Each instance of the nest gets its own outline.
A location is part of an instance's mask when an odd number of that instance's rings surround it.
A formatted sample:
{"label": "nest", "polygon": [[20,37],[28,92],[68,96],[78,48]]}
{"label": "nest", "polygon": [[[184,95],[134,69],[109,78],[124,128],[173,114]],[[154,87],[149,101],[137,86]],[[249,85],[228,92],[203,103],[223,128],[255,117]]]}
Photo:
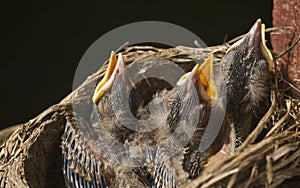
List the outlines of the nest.
{"label": "nest", "polygon": [[[285,72],[276,71],[273,76],[271,81],[273,86],[272,89],[271,99],[272,103],[268,111],[260,121],[254,130],[236,152],[223,161],[217,164],[197,178],[182,186],[185,187],[215,187],[220,185],[228,187],[276,187],[280,186],[295,187],[300,178],[300,97],[300,92],[285,75]],[[65,124],[72,111],[71,107],[73,102],[72,98],[74,94],[81,93],[80,100],[91,101],[88,93],[94,82],[100,80],[106,67],[105,67],[89,77],[77,90],[73,92],[59,103],[51,107],[35,118],[19,126],[11,136],[4,142],[0,148],[0,187],[64,187],[63,183],[61,167],[62,163],[61,159],[60,138],[62,136]],[[206,48],[192,48],[180,46],[175,48],[163,49],[150,46],[134,46],[126,48],[123,52],[123,56],[126,63],[130,63],[137,59],[151,56],[160,57],[172,61],[178,65],[185,71],[190,71],[195,64],[194,60],[204,60],[210,53],[214,53],[214,63],[218,64],[225,53],[229,46],[225,43],[224,45],[214,46]]]}
{"label": "nest", "polygon": [[[276,187],[280,185],[295,186],[295,182],[300,179],[300,152],[299,148],[300,140],[300,90],[294,86],[284,72],[277,71],[273,73],[272,81],[271,105],[269,109],[253,131],[233,155],[214,167],[183,187],[214,187],[220,185],[228,187],[259,187],[263,186],[270,187]],[[221,58],[227,49],[225,44],[220,46],[210,47],[202,51],[190,48],[182,47],[177,47],[184,53],[178,53],[176,56],[168,57],[184,69],[191,69],[184,63],[195,65],[189,61],[191,57],[194,59],[202,59],[207,56],[207,53],[214,53],[215,57],[215,63],[218,64]],[[129,60],[137,54],[142,57],[146,54],[139,54],[139,50],[146,48],[150,49],[153,47],[133,47],[127,49],[126,59]],[[158,50],[157,54],[161,52],[162,57],[166,58],[163,54],[169,50]],[[235,42],[239,37],[231,42]],[[275,54],[275,57],[279,58],[279,56]]]}

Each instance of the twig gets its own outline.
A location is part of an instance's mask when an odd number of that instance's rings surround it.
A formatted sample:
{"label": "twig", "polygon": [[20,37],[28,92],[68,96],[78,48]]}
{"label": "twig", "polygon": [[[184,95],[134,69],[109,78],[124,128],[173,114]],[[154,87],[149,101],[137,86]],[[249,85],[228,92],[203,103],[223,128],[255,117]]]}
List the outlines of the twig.
{"label": "twig", "polygon": [[263,130],[264,126],[268,121],[274,110],[276,106],[275,92],[273,91],[271,94],[271,101],[272,103],[269,109],[262,119],[260,120],[258,124],[254,130],[247,138],[244,142],[238,149],[240,151],[241,151],[246,148],[246,146],[254,141],[261,132]]}
{"label": "twig", "polygon": [[228,185],[227,183],[227,188],[229,188],[233,187],[234,183],[235,184],[237,177],[238,173],[236,173],[232,175],[230,179]]}
{"label": "twig", "polygon": [[291,100],[287,100],[286,103],[287,111],[285,115],[277,122],[267,134],[266,137],[269,137],[277,128],[283,124],[283,122],[285,122],[289,116],[289,115],[291,108]]}
{"label": "twig", "polygon": [[281,57],[292,50],[298,43],[300,40],[300,35],[299,37],[293,44],[288,47],[288,49],[282,52],[276,56],[275,55],[275,59],[277,59]]}
{"label": "twig", "polygon": [[268,155],[266,157],[266,175],[267,173],[266,184],[269,185],[272,181],[273,177],[272,164],[271,157],[272,156]]}
{"label": "twig", "polygon": [[257,164],[255,164],[252,168],[251,172],[250,177],[246,182],[245,187],[249,187],[249,186],[253,180],[254,177],[257,176],[257,167],[258,169]]}
{"label": "twig", "polygon": [[206,183],[202,185],[202,188],[212,187],[212,185],[221,180],[233,174],[236,174],[239,170],[240,169],[236,168],[234,169],[233,169],[229,171],[223,173],[222,175],[218,176],[217,176],[213,178],[209,181]]}
{"label": "twig", "polygon": [[283,78],[281,78],[282,81],[289,85],[289,86],[300,94],[300,89],[299,89],[289,82]]}

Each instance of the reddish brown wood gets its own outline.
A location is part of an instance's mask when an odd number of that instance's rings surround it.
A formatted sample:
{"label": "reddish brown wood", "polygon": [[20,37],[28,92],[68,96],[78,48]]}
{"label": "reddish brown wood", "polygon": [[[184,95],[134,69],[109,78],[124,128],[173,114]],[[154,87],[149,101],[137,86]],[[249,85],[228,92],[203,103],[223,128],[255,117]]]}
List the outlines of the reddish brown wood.
{"label": "reddish brown wood", "polygon": [[[273,15],[273,27],[281,27],[283,26],[294,27],[290,30],[276,33],[272,33],[271,40],[273,48],[276,53],[280,53],[288,49],[288,47],[296,41],[297,41],[300,35],[300,0],[274,0]],[[298,81],[297,85],[300,86],[300,43],[298,43],[291,51],[279,59],[280,67],[281,69],[285,68],[293,81]]]}

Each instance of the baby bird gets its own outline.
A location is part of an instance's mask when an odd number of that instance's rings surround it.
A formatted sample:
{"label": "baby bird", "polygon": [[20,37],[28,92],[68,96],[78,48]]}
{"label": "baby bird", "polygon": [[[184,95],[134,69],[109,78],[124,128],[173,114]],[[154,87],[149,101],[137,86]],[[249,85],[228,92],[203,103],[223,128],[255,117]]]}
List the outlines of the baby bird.
{"label": "baby bird", "polygon": [[[170,90],[164,90],[153,96],[147,107],[141,107],[135,95],[141,89],[143,94],[148,92],[147,87],[138,88],[131,79],[141,72],[133,69],[141,65],[133,63],[127,67],[120,53],[118,57],[112,52],[108,66],[103,78],[96,87],[93,98],[93,111],[89,122],[83,119],[76,121],[74,116],[67,122],[66,129],[62,139],[64,166],[63,170],[67,186],[80,188],[91,187],[178,187],[178,182],[187,182],[189,178],[194,178],[199,175],[207,163],[209,157],[213,155],[222,147],[223,141],[227,134],[224,128],[222,116],[216,116],[221,121],[220,125],[207,126],[212,113],[221,114],[223,109],[217,104],[213,104],[213,100],[217,96],[213,81],[212,62],[212,54],[201,66],[196,65],[192,71],[184,75],[177,83],[177,87]],[[78,126],[86,126],[89,130],[83,133],[78,130]],[[168,64],[163,63],[156,65],[159,70]],[[151,65],[146,69],[151,71]],[[149,106],[151,113],[147,112]],[[142,115],[138,114],[143,111]]]}
{"label": "baby bird", "polygon": [[273,66],[273,58],[265,43],[265,26],[259,18],[244,38],[238,41],[229,48],[221,61],[221,71],[223,75],[224,82],[223,89],[225,90],[224,103],[226,107],[226,114],[235,135],[235,148],[237,148],[246,138],[267,110],[270,103],[269,99],[270,93],[270,83],[269,79],[271,70]]}
{"label": "baby bird", "polygon": [[[158,153],[164,153],[164,155],[158,156],[160,160],[156,162],[154,187],[173,187],[173,181],[177,185],[199,176],[207,165],[212,166],[214,164],[208,164],[208,160],[212,158],[220,151],[224,145],[228,145],[230,127],[224,118],[225,113],[221,105],[217,100],[217,93],[214,82],[213,63],[213,55],[210,55],[199,68],[197,64],[192,71],[182,76],[178,82],[178,86],[173,89],[167,94],[168,108],[167,124],[173,134],[172,134],[166,147],[159,148]],[[168,156],[170,150],[174,151]],[[228,150],[231,152],[230,146]],[[229,153],[225,155],[227,156],[231,153]]]}

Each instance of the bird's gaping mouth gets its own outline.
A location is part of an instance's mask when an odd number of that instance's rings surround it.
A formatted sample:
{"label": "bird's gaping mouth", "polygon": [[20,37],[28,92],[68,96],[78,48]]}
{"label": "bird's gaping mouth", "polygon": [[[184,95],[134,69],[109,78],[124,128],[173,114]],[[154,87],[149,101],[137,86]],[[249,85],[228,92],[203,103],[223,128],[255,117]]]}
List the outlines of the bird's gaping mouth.
{"label": "bird's gaping mouth", "polygon": [[125,66],[126,66],[123,60],[123,58],[121,54],[118,55],[118,59],[117,60],[116,54],[112,51],[108,65],[107,69],[104,76],[100,82],[97,85],[92,99],[95,104],[97,104],[106,91],[110,89],[112,86],[116,76],[124,72],[125,70]]}
{"label": "bird's gaping mouth", "polygon": [[274,66],[273,57],[270,51],[267,47],[266,45],[265,32],[265,26],[259,18],[251,28],[249,32],[241,39],[228,48],[229,49],[225,52],[227,53],[232,50],[233,50],[239,46],[248,38],[248,42],[247,45],[249,49],[253,49],[258,42],[261,50],[263,55],[266,59],[268,63],[269,70],[273,70],[272,69]]}
{"label": "bird's gaping mouth", "polygon": [[266,45],[265,32],[265,26],[262,22],[261,19],[258,19],[255,23],[250,30],[248,34],[249,36],[249,40],[248,45],[249,47],[253,47],[257,41],[260,43],[260,46],[263,54],[267,61],[269,66],[269,70],[271,70],[273,66],[273,59],[272,55],[270,51],[267,47]]}
{"label": "bird's gaping mouth", "polygon": [[213,56],[212,54],[199,66],[197,63],[191,72],[185,74],[181,77],[177,83],[177,86],[180,86],[187,82],[187,92],[189,92],[190,91],[193,84],[197,86],[196,87],[198,93],[202,99],[209,102],[213,98],[217,97],[217,93],[215,88],[213,74]]}

